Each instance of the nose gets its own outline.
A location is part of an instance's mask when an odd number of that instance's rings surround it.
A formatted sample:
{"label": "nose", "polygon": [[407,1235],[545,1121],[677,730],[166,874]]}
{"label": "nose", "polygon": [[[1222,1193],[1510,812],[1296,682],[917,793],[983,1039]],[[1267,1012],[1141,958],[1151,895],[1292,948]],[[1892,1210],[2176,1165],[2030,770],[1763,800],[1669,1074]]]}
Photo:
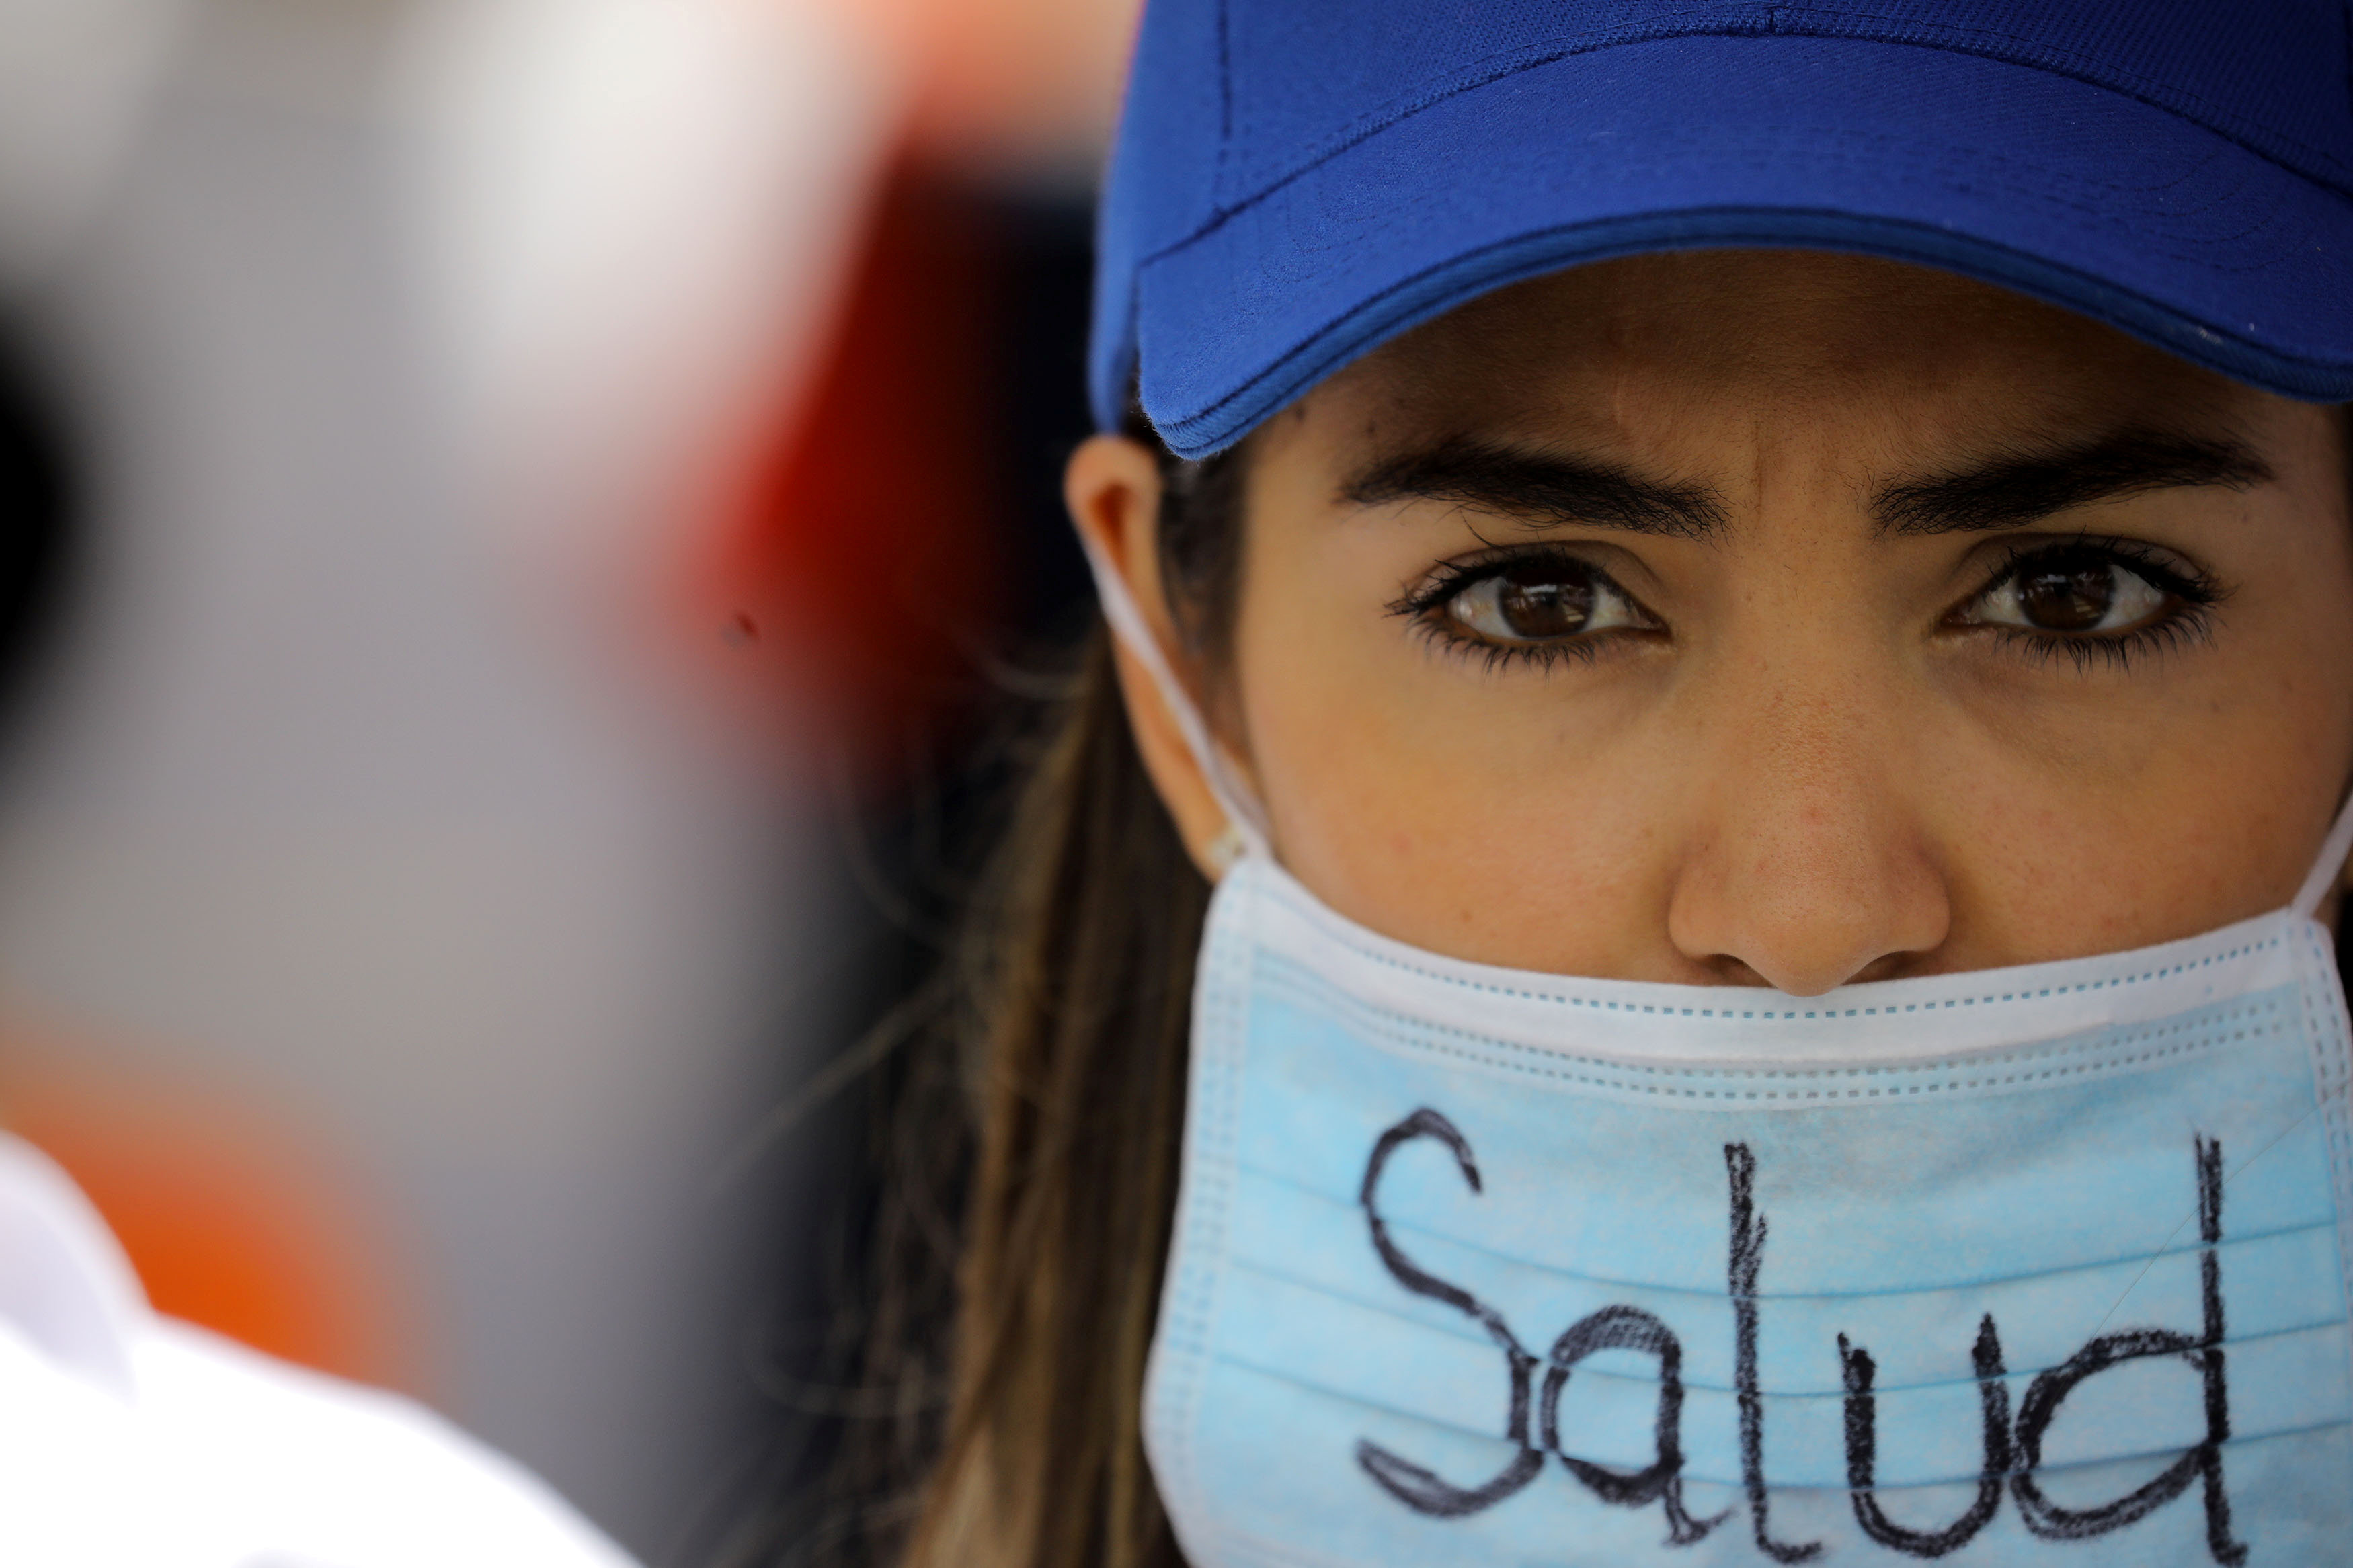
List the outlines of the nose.
{"label": "nose", "polygon": [[1849,982],[1890,977],[1945,942],[1952,919],[1947,883],[1902,786],[1903,769],[1890,725],[1865,702],[1832,690],[1804,697],[1786,690],[1739,705],[1746,716],[1707,726],[1717,743],[1706,776],[1716,782],[1703,796],[1669,904],[1668,935],[1680,952],[1736,983],[1762,983],[1794,995],[1815,995]]}

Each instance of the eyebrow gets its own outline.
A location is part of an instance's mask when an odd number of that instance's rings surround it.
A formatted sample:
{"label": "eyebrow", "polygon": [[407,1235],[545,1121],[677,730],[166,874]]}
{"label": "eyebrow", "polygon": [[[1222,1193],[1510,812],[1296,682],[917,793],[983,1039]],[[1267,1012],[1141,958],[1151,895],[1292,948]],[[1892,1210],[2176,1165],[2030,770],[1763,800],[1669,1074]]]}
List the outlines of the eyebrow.
{"label": "eyebrow", "polygon": [[1342,485],[1341,498],[1362,506],[1412,500],[1445,500],[1528,520],[1534,525],[1580,524],[1697,540],[1722,531],[1728,516],[1720,494],[1707,486],[1658,482],[1606,463],[1577,458],[1523,452],[1466,437],[1453,437],[1430,447],[1382,460]]}
{"label": "eyebrow", "polygon": [[2004,457],[1967,470],[1885,487],[1874,497],[1871,508],[1882,531],[1906,536],[2000,530],[2027,524],[2074,508],[2164,489],[2213,486],[2242,490],[2274,480],[2275,473],[2251,449],[2232,440],[2200,438],[2147,429],[2126,429],[2078,446]]}
{"label": "eyebrow", "polygon": [[[2276,480],[2276,474],[2251,448],[2232,439],[2196,437],[2147,429],[2126,429],[2080,445],[2005,457],[1961,471],[1885,486],[1873,499],[1871,510],[1882,531],[1906,537],[2021,527],[2074,508],[2168,489],[2216,486],[2242,490]],[[1364,506],[1411,500],[1444,500],[1527,520],[1534,525],[1583,525],[1699,541],[1721,533],[1729,517],[1720,492],[1705,485],[1656,481],[1601,460],[1520,451],[1468,437],[1452,437],[1433,447],[1381,460],[1341,486],[1342,499]]]}

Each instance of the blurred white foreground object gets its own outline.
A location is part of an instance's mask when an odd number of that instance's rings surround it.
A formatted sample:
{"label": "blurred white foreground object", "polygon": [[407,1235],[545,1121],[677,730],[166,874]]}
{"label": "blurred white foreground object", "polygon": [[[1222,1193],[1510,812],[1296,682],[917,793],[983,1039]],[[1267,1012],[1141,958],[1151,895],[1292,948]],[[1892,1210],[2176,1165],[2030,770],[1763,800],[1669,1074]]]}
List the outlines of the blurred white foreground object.
{"label": "blurred white foreground object", "polygon": [[7,1476],[0,1515],[0,1561],[27,1568],[626,1568],[628,1560],[540,1482],[411,1402],[301,1372],[152,1312],[102,1223],[60,1171],[24,1142],[0,1135],[0,1472]]}
{"label": "blurred white foreground object", "polygon": [[424,1322],[419,1387],[461,1424],[541,1472],[620,1540],[656,1556],[736,1451],[742,1333],[763,1268],[796,1242],[712,1200],[713,1173],[796,1063],[792,1024],[824,997],[843,941],[810,792],[702,718],[679,645],[719,647],[719,627],[681,626],[664,585],[742,441],[789,399],[800,342],[822,330],[867,174],[893,132],[889,95],[833,25],[790,0],[188,0],[167,60],[113,68],[150,84],[69,247],[16,300],[71,399],[90,490],[72,616],[0,774],[0,1013],[42,1021],[122,1068],[216,1088],[299,1130],[386,1214]]}

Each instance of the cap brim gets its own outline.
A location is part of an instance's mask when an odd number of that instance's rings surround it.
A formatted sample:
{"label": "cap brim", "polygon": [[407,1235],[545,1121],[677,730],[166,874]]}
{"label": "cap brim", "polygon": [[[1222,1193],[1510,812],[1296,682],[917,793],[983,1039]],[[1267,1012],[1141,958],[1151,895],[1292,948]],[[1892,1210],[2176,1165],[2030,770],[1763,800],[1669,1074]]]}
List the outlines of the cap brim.
{"label": "cap brim", "polygon": [[2353,400],[2353,201],[2211,130],[2119,93],[2048,71],[1923,47],[1835,38],[1700,37],[1622,45],[1558,59],[1440,100],[1296,174],[1139,269],[1134,321],[1145,410],[1173,449],[1190,458],[1221,449],[1353,357],[1482,291],[1571,265],[1638,252],[1704,247],[1799,247],[1875,254],[1965,273],[2083,312],[2236,379],[2303,400]]}

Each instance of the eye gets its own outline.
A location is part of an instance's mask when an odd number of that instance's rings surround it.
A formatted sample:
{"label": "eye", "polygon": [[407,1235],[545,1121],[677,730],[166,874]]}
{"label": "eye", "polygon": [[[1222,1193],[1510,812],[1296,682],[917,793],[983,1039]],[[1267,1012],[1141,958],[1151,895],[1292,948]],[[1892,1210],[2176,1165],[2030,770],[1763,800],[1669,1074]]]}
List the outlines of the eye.
{"label": "eye", "polygon": [[2013,561],[2001,577],[1958,612],[1961,624],[2004,626],[2063,637],[2130,633],[2158,623],[2196,590],[2175,574],[2148,563],[2126,561],[2113,549],[2087,546],[2065,546],[2030,553]]}
{"label": "eye", "polygon": [[1608,577],[1591,567],[1569,558],[1528,558],[1488,567],[1466,583],[1458,578],[1438,608],[1451,628],[1479,639],[1507,646],[1551,643],[1610,629],[1648,626],[1651,624]]}

